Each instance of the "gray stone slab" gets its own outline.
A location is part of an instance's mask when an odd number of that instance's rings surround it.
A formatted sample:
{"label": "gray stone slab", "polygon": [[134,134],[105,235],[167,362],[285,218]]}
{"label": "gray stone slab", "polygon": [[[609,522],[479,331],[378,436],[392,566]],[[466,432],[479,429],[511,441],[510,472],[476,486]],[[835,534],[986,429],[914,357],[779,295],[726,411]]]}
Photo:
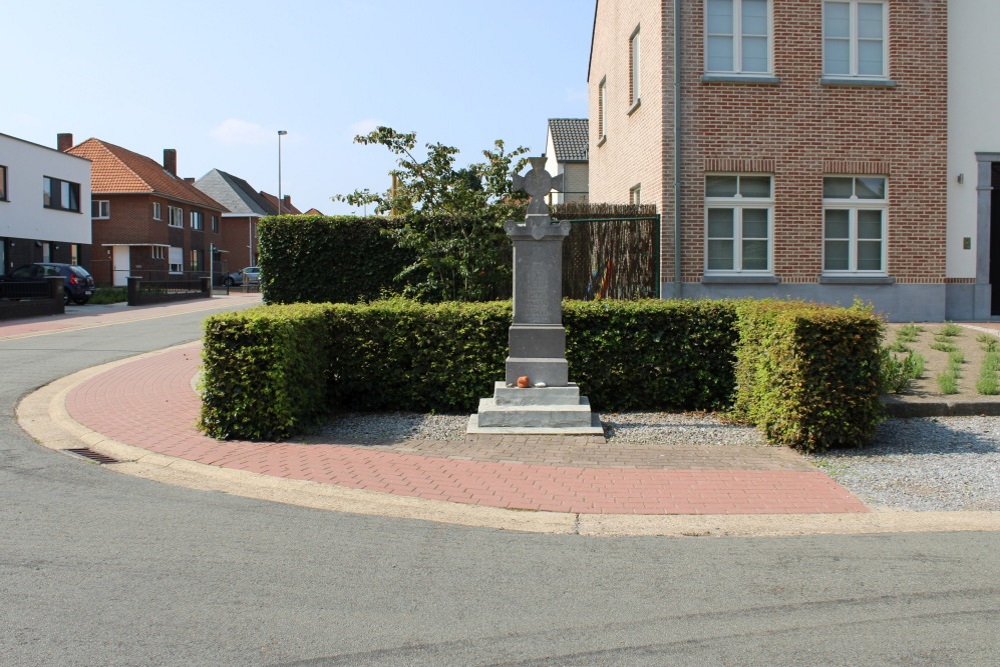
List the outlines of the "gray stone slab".
{"label": "gray stone slab", "polygon": [[527,376],[532,385],[542,382],[551,387],[566,386],[568,382],[568,363],[566,359],[546,358],[521,358],[507,357],[506,364],[505,383],[514,385],[519,377]]}
{"label": "gray stone slab", "polygon": [[587,427],[591,422],[591,409],[586,397],[582,397],[580,403],[575,405],[497,405],[495,398],[484,398],[480,400],[478,413],[480,426],[522,427]]}
{"label": "gray stone slab", "polygon": [[523,324],[513,324],[509,330],[509,348],[511,357],[540,357],[565,358],[566,336],[564,327],[560,325],[545,324],[541,325]]}
{"label": "gray stone slab", "polygon": [[562,387],[526,388],[506,387],[504,382],[495,382],[494,399],[497,405],[505,406],[526,405],[579,405],[581,396],[579,386],[574,383]]}
{"label": "gray stone slab", "polygon": [[479,424],[479,414],[474,414],[470,416],[467,433],[474,434],[499,435],[578,435],[603,436],[604,434],[599,415],[592,413],[590,425],[585,427],[562,427],[558,428],[532,427],[484,427]]}

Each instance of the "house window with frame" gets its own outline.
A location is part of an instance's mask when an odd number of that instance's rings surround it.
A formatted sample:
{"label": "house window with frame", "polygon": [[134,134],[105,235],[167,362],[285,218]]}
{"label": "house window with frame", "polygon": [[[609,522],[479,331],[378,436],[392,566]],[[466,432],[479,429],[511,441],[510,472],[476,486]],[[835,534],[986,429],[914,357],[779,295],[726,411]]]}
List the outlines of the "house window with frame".
{"label": "house window with frame", "polygon": [[887,4],[881,1],[848,0],[844,1],[826,1],[823,5],[823,72],[824,76],[870,78],[879,79],[887,77],[886,64],[887,55],[886,20]]}
{"label": "house window with frame", "polygon": [[597,120],[598,142],[600,146],[606,139],[606,108],[607,86],[606,77],[601,80],[599,85],[598,96],[598,116]]}
{"label": "house window with frame", "polygon": [[169,273],[174,274],[183,274],[183,248],[175,247],[169,247]]}
{"label": "house window with frame", "polygon": [[743,74],[762,75],[771,73],[770,0],[705,0],[705,65],[707,73]]}
{"label": "house window with frame", "polygon": [[110,216],[110,200],[92,200],[92,219],[108,219]]}
{"label": "house window with frame", "polygon": [[213,233],[219,233],[219,219],[217,215],[212,215],[212,227],[211,229]]}
{"label": "house window with frame", "polygon": [[162,208],[160,202],[152,202],[153,212],[153,219],[158,221],[162,219]]}
{"label": "house window with frame", "polygon": [[203,213],[200,211],[190,211],[190,225],[192,230],[203,230]]}
{"label": "house window with frame", "polygon": [[887,180],[883,177],[849,177],[837,176],[824,178],[823,195],[823,273],[829,275],[859,274],[866,275],[886,275],[886,216],[888,207]]}
{"label": "house window with frame", "polygon": [[190,269],[192,272],[196,272],[200,271],[203,263],[202,258],[202,250],[198,249],[192,249],[190,252]]}
{"label": "house window with frame", "polygon": [[155,260],[161,260],[165,259],[165,252],[163,246],[153,246],[151,249],[151,258]]}
{"label": "house window with frame", "polygon": [[168,225],[174,227],[183,227],[183,209],[179,207],[168,206]]}
{"label": "house window with frame", "polygon": [[641,184],[635,184],[629,191],[629,203],[632,205],[641,205]]}
{"label": "house window with frame", "polygon": [[706,217],[705,267],[708,274],[733,274],[770,275],[772,271],[771,248],[773,210],[772,177],[768,175],[738,174],[706,175],[705,201]]}
{"label": "house window with frame", "polygon": [[43,176],[43,207],[80,213],[80,184],[52,177]]}
{"label": "house window with frame", "polygon": [[630,111],[639,105],[641,96],[640,85],[640,28],[637,26],[630,39],[629,50],[630,95]]}
{"label": "house window with frame", "polygon": [[3,165],[0,165],[0,201],[8,201],[7,190],[7,167]]}

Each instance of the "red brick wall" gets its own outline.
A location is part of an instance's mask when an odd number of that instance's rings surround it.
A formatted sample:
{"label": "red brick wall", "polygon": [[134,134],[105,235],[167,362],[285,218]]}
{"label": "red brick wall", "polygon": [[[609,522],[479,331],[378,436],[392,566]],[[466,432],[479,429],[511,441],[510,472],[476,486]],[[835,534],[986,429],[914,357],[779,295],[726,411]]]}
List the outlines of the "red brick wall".
{"label": "red brick wall", "polygon": [[[745,169],[774,168],[775,274],[787,283],[818,281],[822,263],[822,178],[834,172],[848,174],[880,173],[888,178],[888,272],[899,283],[943,283],[945,278],[947,119],[947,0],[891,0],[888,9],[888,73],[896,88],[872,88],[819,85],[822,74],[822,0],[773,0],[774,73],[780,85],[703,82],[703,2],[683,2],[684,17],[682,195],[683,282],[698,282],[703,271],[704,175],[725,166]],[[664,208],[664,228],[671,227],[669,210]],[[669,147],[672,137],[664,136],[664,145]]]}

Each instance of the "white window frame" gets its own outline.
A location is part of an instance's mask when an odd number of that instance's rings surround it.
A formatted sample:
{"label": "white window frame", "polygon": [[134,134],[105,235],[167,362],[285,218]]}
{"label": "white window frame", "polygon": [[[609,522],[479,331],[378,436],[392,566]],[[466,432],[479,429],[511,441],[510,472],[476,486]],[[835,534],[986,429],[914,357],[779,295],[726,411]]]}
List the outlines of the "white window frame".
{"label": "white window frame", "polygon": [[638,183],[629,189],[629,203],[632,205],[641,205],[641,183]]}
{"label": "white window frame", "polygon": [[190,211],[190,226],[192,230],[200,231],[204,229],[204,214],[200,211]]}
{"label": "white window frame", "polygon": [[[823,13],[822,22],[823,76],[831,78],[849,78],[875,80],[888,80],[889,30],[888,3],[883,0],[824,0],[822,9]],[[859,5],[880,5],[882,9],[882,33],[881,40],[882,52],[881,56],[882,72],[878,74],[859,74],[859,45],[861,41],[873,41],[859,36]],[[826,56],[827,42],[834,39],[844,40],[840,37],[828,37],[826,24],[828,8],[834,4],[849,5],[849,35],[847,39],[849,46],[849,64],[847,73],[829,72]]]}
{"label": "white window frame", "polygon": [[183,209],[179,207],[168,206],[168,226],[174,227],[183,228]]}
{"label": "white window frame", "polygon": [[[706,175],[705,181],[706,189],[704,219],[704,250],[703,263],[705,275],[713,275],[730,276],[734,275],[753,276],[774,276],[774,178],[772,174],[750,173],[713,173]],[[733,209],[733,268],[729,269],[709,268],[709,243],[713,238],[721,241],[723,237],[709,237],[709,217],[711,209]],[[767,210],[767,236],[765,240],[767,244],[767,267],[763,269],[743,269],[743,252],[744,240],[762,240],[757,238],[747,239],[743,233],[743,213],[745,209]],[[730,197],[707,196],[707,179],[714,176],[737,177],[737,195]],[[745,197],[739,193],[739,180],[743,177],[768,178],[770,187],[770,197]]]}
{"label": "white window frame", "polygon": [[598,136],[598,146],[602,145],[607,140],[606,129],[606,124],[607,116],[606,112],[607,92],[607,78],[603,77],[599,84],[598,97],[598,120],[597,124]]}
{"label": "white window frame", "polygon": [[[92,219],[110,219],[110,200],[96,200],[92,200]],[[97,215],[93,215],[95,207],[97,210]]]}
{"label": "white window frame", "polygon": [[[703,40],[705,74],[740,76],[772,76],[774,71],[773,6],[772,0],[766,0],[767,8],[767,35],[746,35],[743,31],[742,20],[743,14],[742,10],[743,0],[731,0],[733,9],[733,33],[709,33],[709,4],[715,0],[704,0],[704,35]],[[767,64],[765,70],[761,71],[757,70],[747,71],[743,65],[743,37],[764,37],[766,41]],[[710,64],[710,38],[726,36],[727,35],[732,39],[732,60],[730,68],[722,69],[711,69]]]}
{"label": "white window frame", "polygon": [[153,246],[151,249],[151,258],[154,259],[161,260],[166,259],[165,251],[163,246]]}
{"label": "white window frame", "polygon": [[152,202],[153,210],[153,219],[157,221],[162,220],[162,210],[161,203],[157,202]]}
{"label": "white window frame", "polygon": [[[883,277],[888,275],[888,231],[889,185],[888,178],[883,176],[858,176],[829,174],[823,178],[853,178],[852,196],[848,198],[823,198],[822,236],[822,275],[831,277],[840,276]],[[858,270],[858,247],[860,240],[858,234],[858,215],[859,211],[879,211],[881,216],[880,263],[882,267],[878,270]],[[826,213],[831,210],[845,210],[849,212],[848,259],[848,269],[827,269],[827,246],[828,240],[826,226]],[[857,179],[882,179],[885,190],[885,197],[881,199],[858,198],[857,193]]]}
{"label": "white window frame", "polygon": [[183,274],[184,255],[182,247],[169,247],[168,260],[169,274]]}
{"label": "white window frame", "polygon": [[630,87],[630,113],[641,104],[641,80],[640,75],[641,69],[640,44],[640,26],[637,26],[631,36],[629,42],[629,65]]}

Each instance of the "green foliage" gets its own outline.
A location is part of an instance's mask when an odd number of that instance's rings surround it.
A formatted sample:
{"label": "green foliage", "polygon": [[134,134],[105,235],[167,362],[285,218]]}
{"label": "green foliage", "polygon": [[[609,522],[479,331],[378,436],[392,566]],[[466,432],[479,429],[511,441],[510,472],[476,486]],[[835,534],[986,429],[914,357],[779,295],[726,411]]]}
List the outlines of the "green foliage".
{"label": "green foliage", "polygon": [[980,368],[980,375],[976,383],[976,388],[978,394],[985,395],[995,395],[1000,394],[1000,383],[998,383],[998,370],[1000,370],[1000,352],[998,352],[995,340],[986,341],[985,347],[987,351]]}
{"label": "green foliage", "polygon": [[405,295],[427,301],[470,301],[490,299],[509,291],[510,276],[509,243],[503,228],[504,221],[523,217],[525,195],[512,192],[511,177],[524,168],[526,148],[521,146],[507,153],[503,142],[497,139],[492,150],[483,150],[485,161],[462,168],[455,168],[456,149],[439,143],[426,145],[427,156],[423,161],[414,156],[417,144],[416,133],[400,133],[389,127],[380,127],[371,133],[355,137],[355,142],[366,145],[381,145],[398,157],[398,168],[392,171],[393,187],[382,195],[363,190],[333,198],[357,206],[375,204],[375,211],[400,218],[388,231],[399,247],[411,252],[411,263],[399,273]]}
{"label": "green foliage", "polygon": [[109,304],[127,302],[127,288],[123,287],[97,287],[89,300],[90,304]]}
{"label": "green foliage", "polygon": [[877,396],[883,383],[882,356],[879,346],[883,325],[867,308],[856,305],[850,309],[827,307],[787,301],[748,301],[738,307],[740,338],[737,355],[735,416],[757,425],[771,442],[789,445],[807,451],[821,451],[831,447],[857,447],[868,443],[885,412]]}
{"label": "green foliage", "polygon": [[286,306],[269,306],[211,316],[205,321],[203,354],[204,386],[200,425],[212,437],[223,439],[280,440],[299,430],[310,418],[322,413],[326,408],[327,366],[329,340],[324,323],[324,312],[329,306],[298,304]]}
{"label": "green foliage", "polygon": [[958,392],[957,381],[957,376],[949,370],[947,370],[938,374],[936,379],[941,393],[946,395],[955,394]]}
{"label": "green foliage", "polygon": [[954,337],[962,335],[962,328],[959,326],[951,322],[946,322],[939,332],[938,336],[943,337]]}
{"label": "green foliage", "polygon": [[412,262],[412,255],[396,246],[389,233],[390,221],[380,218],[305,216],[286,216],[262,218],[260,225],[260,243],[261,289],[266,303],[327,302],[353,302],[377,299],[382,293],[393,289],[395,276]]}
{"label": "green foliage", "polygon": [[946,353],[950,353],[958,349],[953,345],[949,343],[940,341],[931,344],[930,347],[935,350],[941,351]]}
{"label": "green foliage", "polygon": [[918,335],[924,331],[924,327],[919,326],[912,323],[910,323],[899,328],[897,332],[897,341],[901,343],[909,343],[916,342]]}
{"label": "green foliage", "polygon": [[896,394],[906,392],[914,380],[922,376],[925,369],[925,360],[923,356],[910,350],[905,356],[899,357],[892,354],[892,349],[887,347],[882,349],[882,392]]}

